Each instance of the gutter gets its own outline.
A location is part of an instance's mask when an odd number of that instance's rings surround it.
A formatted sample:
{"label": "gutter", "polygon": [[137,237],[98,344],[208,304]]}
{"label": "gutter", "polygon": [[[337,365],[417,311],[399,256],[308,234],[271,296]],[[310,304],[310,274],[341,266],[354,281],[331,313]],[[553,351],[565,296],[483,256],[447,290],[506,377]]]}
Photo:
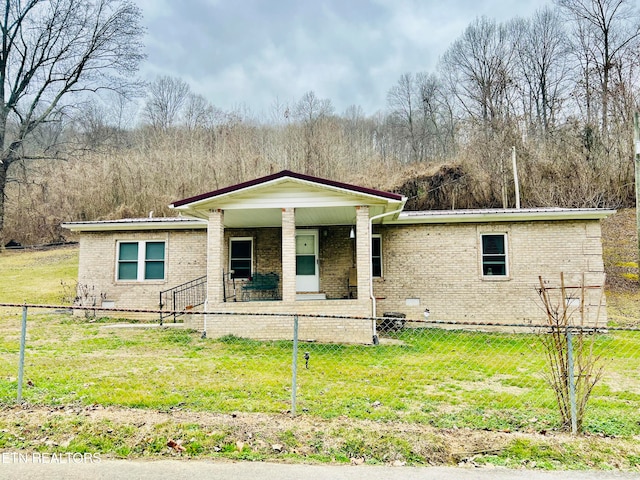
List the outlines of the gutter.
{"label": "gutter", "polygon": [[407,212],[387,224],[399,225],[408,224],[435,224],[468,223],[501,222],[559,221],[584,220],[600,220],[615,213],[615,210],[601,209],[574,209],[542,208],[540,209],[475,209],[417,212]]}

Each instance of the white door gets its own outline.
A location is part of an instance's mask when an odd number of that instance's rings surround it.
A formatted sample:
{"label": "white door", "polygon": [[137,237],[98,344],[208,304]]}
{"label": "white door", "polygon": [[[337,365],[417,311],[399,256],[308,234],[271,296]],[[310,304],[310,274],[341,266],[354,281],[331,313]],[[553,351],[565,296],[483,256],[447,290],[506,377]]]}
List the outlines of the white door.
{"label": "white door", "polygon": [[296,231],[296,292],[319,292],[319,287],[318,249],[318,230],[313,230],[305,229]]}

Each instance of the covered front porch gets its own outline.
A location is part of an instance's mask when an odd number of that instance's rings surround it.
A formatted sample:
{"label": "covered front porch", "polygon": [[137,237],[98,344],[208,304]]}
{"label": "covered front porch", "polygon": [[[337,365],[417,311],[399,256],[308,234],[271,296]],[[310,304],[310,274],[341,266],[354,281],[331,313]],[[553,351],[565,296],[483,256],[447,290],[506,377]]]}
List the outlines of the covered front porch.
{"label": "covered front porch", "polygon": [[209,238],[207,307],[208,311],[227,312],[233,315],[209,316],[204,327],[210,336],[231,335],[269,340],[293,338],[293,314],[318,315],[300,323],[299,339],[311,341],[360,343],[371,343],[375,332],[375,325],[365,318],[372,315],[370,294],[371,278],[369,263],[371,243],[369,207],[365,206],[349,206],[344,225],[329,225],[322,218],[323,211],[288,208],[259,212],[261,218],[279,217],[280,226],[244,226],[233,220],[235,211],[213,210],[209,216]]}
{"label": "covered front porch", "polygon": [[[367,231],[359,231],[354,221],[354,225],[297,226],[291,233],[292,238],[283,238],[283,227],[247,228],[225,228],[222,240],[221,262],[224,302],[240,302],[262,300],[338,300],[367,298],[369,290],[366,285],[366,278],[358,281],[358,256],[366,260],[370,255]],[[288,284],[295,296],[288,296],[285,286],[287,273],[293,275],[293,281]],[[363,228],[368,227],[368,217],[363,210]],[[368,261],[359,268],[369,274]],[[283,256],[283,252],[294,253],[288,258]],[[294,265],[286,265],[287,260]],[[355,208],[352,215],[357,216]]]}
{"label": "covered front porch", "polygon": [[[208,282],[207,295],[209,307],[234,308],[233,304],[251,302],[255,308],[258,303],[275,303],[289,311],[298,311],[305,306],[300,302],[308,302],[320,314],[325,302],[340,300],[346,315],[352,307],[360,314],[370,315],[370,309],[363,309],[363,305],[369,305],[371,285],[370,257],[371,245],[369,206],[350,206],[346,225],[332,225],[322,221],[322,212],[307,212],[294,208],[282,208],[272,212],[264,211],[259,213],[264,217],[279,215],[279,226],[242,226],[233,221],[234,212],[218,209],[210,212],[208,232]],[[304,220],[305,214],[309,220],[313,219],[313,223]]]}
{"label": "covered front porch", "polygon": [[[376,329],[370,320],[354,320],[372,316],[372,229],[375,221],[399,213],[405,200],[397,194],[376,191],[284,171],[250,182],[178,202],[172,206],[193,216],[207,220],[207,311],[234,314],[206,320],[208,329],[215,325],[215,336],[230,334],[255,338],[292,338],[288,320],[280,322],[275,314],[303,314],[352,318],[335,318],[333,322],[322,321],[322,327],[308,333],[307,337],[325,341],[348,341],[369,344]],[[272,317],[249,317],[249,313],[269,313]]]}

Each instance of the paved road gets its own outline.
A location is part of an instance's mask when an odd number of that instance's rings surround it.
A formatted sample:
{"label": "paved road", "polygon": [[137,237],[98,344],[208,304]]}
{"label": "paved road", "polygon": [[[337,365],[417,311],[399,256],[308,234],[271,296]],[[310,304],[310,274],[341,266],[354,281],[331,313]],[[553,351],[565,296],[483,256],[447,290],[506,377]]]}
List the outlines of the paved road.
{"label": "paved road", "polygon": [[0,479],[63,480],[93,479],[98,480],[126,479],[141,480],[197,480],[202,479],[225,480],[369,480],[377,479],[392,480],[498,480],[515,479],[538,480],[610,480],[631,479],[640,480],[640,473],[630,473],[592,471],[584,472],[549,472],[526,470],[514,470],[482,468],[452,468],[440,467],[424,468],[414,467],[342,466],[291,465],[254,462],[225,462],[176,460],[140,461],[104,460],[92,463],[76,463],[72,460],[64,463],[20,462],[13,461],[0,463]]}

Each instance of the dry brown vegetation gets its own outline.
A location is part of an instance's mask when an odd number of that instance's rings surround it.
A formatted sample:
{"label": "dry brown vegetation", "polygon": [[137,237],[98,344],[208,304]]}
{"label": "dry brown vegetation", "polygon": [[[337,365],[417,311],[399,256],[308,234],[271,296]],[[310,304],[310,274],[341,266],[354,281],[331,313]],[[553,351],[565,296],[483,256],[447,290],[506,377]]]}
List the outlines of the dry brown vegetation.
{"label": "dry brown vegetation", "polygon": [[120,458],[224,458],[240,460],[281,461],[313,463],[328,462],[400,465],[458,465],[468,467],[483,467],[506,466],[512,468],[637,470],[638,444],[632,439],[574,436],[556,433],[550,434],[481,431],[464,428],[438,429],[426,425],[391,422],[384,423],[340,418],[330,420],[304,416],[292,418],[288,415],[230,414],[184,411],[178,408],[167,412],[99,406],[65,406],[51,408],[25,405],[2,408],[3,417],[8,420],[5,431],[8,436],[19,435],[27,449],[45,448],[56,451],[103,447],[102,456]]}
{"label": "dry brown vegetation", "polygon": [[[409,209],[436,209],[515,206],[512,150],[516,149],[522,207],[635,207],[634,182],[633,118],[638,106],[640,51],[640,11],[632,0],[582,2],[575,0],[557,0],[554,7],[544,7],[529,18],[514,18],[503,23],[484,16],[473,21],[446,51],[434,72],[404,73],[388,91],[386,104],[376,113],[367,115],[355,104],[336,114],[330,99],[319,98],[312,90],[288,104],[274,102],[271,111],[256,119],[247,108],[224,112],[193,92],[183,79],[160,76],[138,92],[145,97],[139,104],[108,95],[79,103],[72,114],[40,119],[37,128],[26,120],[29,131],[19,138],[24,151],[7,148],[13,157],[1,164],[0,173],[7,175],[6,211],[0,210],[0,239],[30,244],[60,240],[67,234],[58,226],[62,221],[172,214],[168,206],[173,201],[286,169],[375,188],[398,191],[409,197]],[[19,115],[6,124],[9,129],[19,126]],[[6,105],[6,111],[21,109]]]}
{"label": "dry brown vegetation", "polygon": [[[496,173],[492,166],[483,165],[474,144],[469,144],[459,153],[449,158],[407,163],[394,154],[369,147],[368,139],[356,143],[346,135],[347,126],[341,118],[333,118],[315,132],[319,135],[318,158],[309,163],[305,152],[304,127],[296,124],[276,126],[254,125],[248,122],[190,131],[182,128],[161,132],[145,128],[119,132],[114,139],[110,137],[97,149],[73,155],[64,163],[31,163],[17,182],[10,184],[5,225],[5,240],[14,239],[26,245],[62,240],[67,234],[58,226],[65,221],[88,220],[147,216],[152,210],[155,216],[174,215],[168,206],[173,201],[286,169],[376,188],[400,192],[409,198],[408,209],[440,209],[503,206],[503,185],[508,206],[514,206],[513,182],[509,168],[504,175]],[[632,204],[632,169],[624,165],[590,165],[579,147],[570,152],[548,143],[531,143],[518,147],[522,206],[618,207]],[[508,167],[511,163],[511,148],[494,149],[491,155]],[[368,119],[366,133],[383,127]],[[572,131],[563,131],[563,135],[571,138]]]}
{"label": "dry brown vegetation", "polygon": [[638,281],[638,246],[635,209],[623,209],[602,222],[603,257],[607,276],[607,295],[608,315],[611,323],[629,326],[640,326],[640,303],[638,299],[640,292],[640,285]]}

